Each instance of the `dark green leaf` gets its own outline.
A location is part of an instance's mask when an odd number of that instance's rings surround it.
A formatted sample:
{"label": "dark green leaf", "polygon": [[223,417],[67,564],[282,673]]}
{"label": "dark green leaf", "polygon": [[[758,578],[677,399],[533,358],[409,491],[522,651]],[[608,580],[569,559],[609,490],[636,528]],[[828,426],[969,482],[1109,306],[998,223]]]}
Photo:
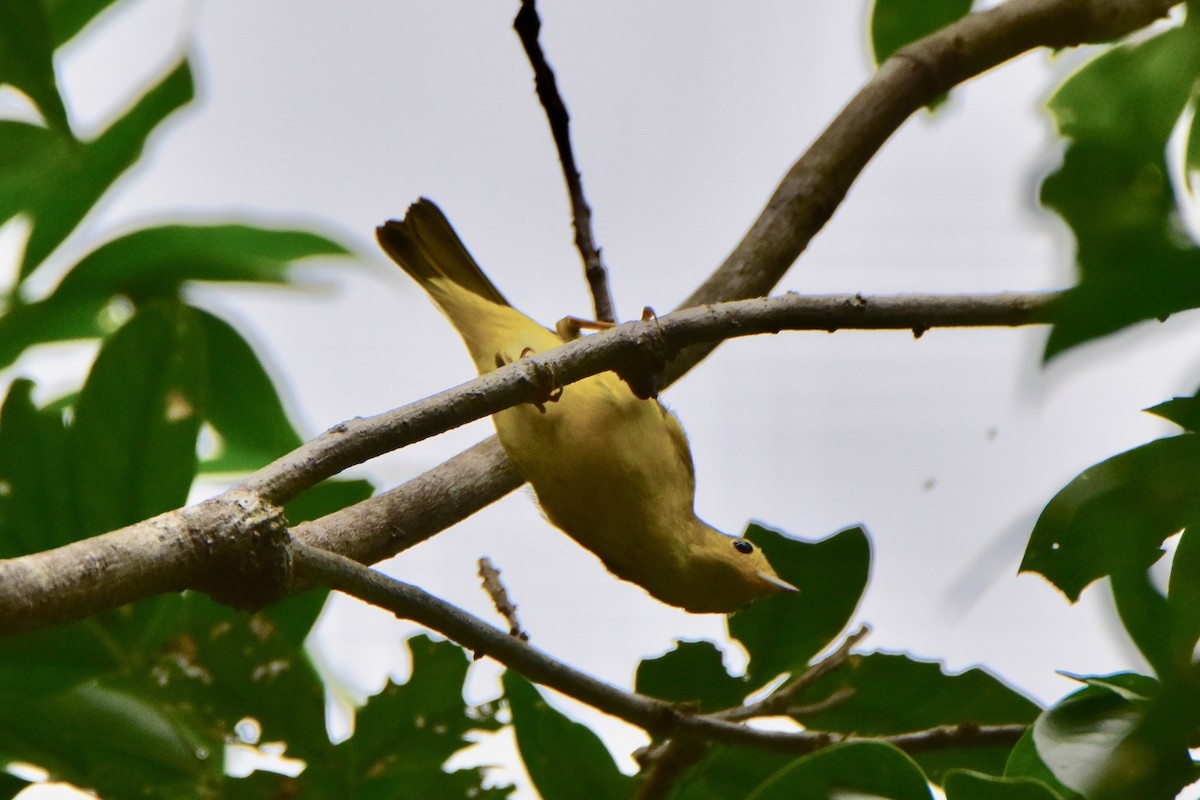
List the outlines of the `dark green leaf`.
{"label": "dark green leaf", "polygon": [[41,0],[45,10],[53,44],[56,49],[77,34],[105,9],[114,4],[117,0]]}
{"label": "dark green leaf", "polygon": [[1000,778],[967,771],[955,771],[948,774],[943,785],[947,800],[1063,800],[1044,783],[1030,778]]}
{"label": "dark green leaf", "polygon": [[872,52],[876,65],[880,64],[902,47],[940,29],[961,18],[970,11],[972,0],[875,0],[871,11],[870,22]]}
{"label": "dark green leaf", "polygon": [[1040,716],[1033,726],[1033,740],[1039,757],[1064,786],[1088,796],[1113,760],[1117,750],[1134,729],[1141,717],[1139,707],[1118,695],[1097,687],[1088,686],[1071,695]]}
{"label": "dark green leaf", "polygon": [[196,440],[208,396],[203,335],[196,312],[181,304],[162,302],[145,307],[103,345],[79,398],[68,442],[71,476],[80,515],[77,534],[81,537],[131,524],[184,504],[196,469]]}
{"label": "dark green leaf", "polygon": [[740,705],[749,690],[744,680],[730,676],[723,665],[721,652],[710,641],[688,642],[679,641],[674,649],[656,658],[642,660],[637,669],[635,687],[637,692],[674,702],[695,704],[700,711],[709,712]]}
{"label": "dark green leaf", "polygon": [[306,521],[316,519],[366,499],[373,494],[373,486],[368,480],[346,480],[330,479],[304,491],[286,505],[285,514],[290,524],[294,525]]}
{"label": "dark green leaf", "polygon": [[1200,471],[1200,442],[1194,433],[1157,440],[1113,457],[1084,471],[1050,501],[1043,511],[1031,535],[1020,569],[1042,574],[1074,601],[1091,581],[1117,572],[1145,570],[1162,555],[1161,543],[1195,519],[1200,511],[1200,493],[1196,484]]}
{"label": "dark green leaf", "polygon": [[[966,724],[992,725],[1032,723],[1040,710],[1035,704],[978,667],[953,675],[945,674],[938,663],[918,661],[904,655],[876,653],[867,655],[852,655],[843,666],[815,682],[795,700],[797,705],[815,704],[837,692],[852,692],[848,698],[824,711],[799,718],[808,729],[872,736],[890,735],[947,725]],[[935,781],[945,770],[955,767],[1000,774],[1008,754],[1008,747],[940,747],[933,752],[920,754],[917,759]]]}
{"label": "dark green leaf", "polygon": [[1014,747],[1007,762],[1004,777],[1031,779],[1049,787],[1061,800],[1083,800],[1082,796],[1062,785],[1041,759],[1034,743],[1032,725]]}
{"label": "dark green leaf", "polygon": [[110,296],[121,292],[137,300],[175,294],[184,281],[286,283],[289,266],[297,260],[316,256],[345,255],[348,250],[326,237],[300,230],[273,230],[236,224],[220,225],[171,225],[139,230],[105,243],[84,257],[64,278],[54,294],[61,296]]}
{"label": "dark green leaf", "polygon": [[108,298],[52,298],[36,303],[15,305],[0,317],[0,367],[7,367],[17,360],[27,348],[39,344],[101,337],[111,332],[106,313]]}
{"label": "dark green leaf", "polygon": [[1200,530],[1190,529],[1183,533],[1173,557],[1168,590],[1168,603],[1170,608],[1172,625],[1172,639],[1175,651],[1190,661],[1200,637]]}
{"label": "dark green leaf", "polygon": [[28,781],[24,780],[6,772],[0,771],[0,800],[10,800],[30,785]]}
{"label": "dark green leaf", "polygon": [[345,765],[343,774],[331,777],[351,793],[335,795],[365,798],[434,797],[470,796],[469,791],[478,791],[483,777],[479,769],[469,769],[447,774],[441,766],[468,742],[467,735],[472,730],[493,730],[500,727],[491,716],[471,713],[461,696],[469,661],[462,649],[450,643],[434,641],[425,636],[416,636],[408,641],[412,656],[411,678],[404,685],[390,684],[358,714],[354,736],[337,747]]}
{"label": "dark green leaf", "polygon": [[70,624],[0,638],[0,706],[4,705],[9,697],[41,697],[103,676],[119,666],[117,654],[107,649],[108,640],[102,627],[97,621]]}
{"label": "dark green leaf", "polygon": [[31,395],[34,385],[26,380],[13,381],[0,414],[0,515],[0,558],[9,558],[54,548],[74,539],[73,499],[66,476],[65,431],[61,412],[39,410],[34,406]]}
{"label": "dark green leaf", "polygon": [[751,655],[748,672],[750,689],[760,688],[783,672],[802,670],[813,656],[827,646],[848,623],[866,585],[870,560],[870,546],[866,532],[858,527],[846,529],[820,542],[802,542],[752,523],[744,535],[760,546],[781,577],[799,588],[799,593],[766,598],[730,616],[728,622],[729,635],[743,644]]}
{"label": "dark green leaf", "polygon": [[[201,466],[206,471],[250,471],[261,467],[278,457],[300,446],[302,441],[290,423],[274,385],[250,345],[226,322],[206,312],[198,312],[210,355],[208,366],[212,394],[206,419],[220,438],[218,454]],[[310,500],[298,499],[288,506],[288,519],[293,523],[316,517],[295,503],[308,504]],[[331,497],[325,502],[338,502]]]}
{"label": "dark green leaf", "polygon": [[47,166],[66,162],[79,152],[80,145],[68,136],[45,127],[12,120],[0,120],[0,224],[7,221],[22,210],[37,193],[46,179]]}
{"label": "dark green leaf", "polygon": [[1200,39],[1191,25],[1166,32],[1139,44],[1110,49],[1067,81],[1048,103],[1063,136],[1071,140],[1060,169],[1045,180],[1041,193],[1042,202],[1062,216],[1076,237],[1081,281],[1056,304],[1055,324],[1046,346],[1046,359],[1081,342],[1105,335],[1141,320],[1159,318],[1200,304],[1200,250],[1178,229],[1176,204],[1164,155],[1167,141],[1189,99],[1200,65]]}
{"label": "dark green leaf", "polygon": [[67,157],[50,160],[36,165],[42,175],[38,190],[28,200],[25,206],[33,225],[20,268],[22,280],[63,241],[119,176],[137,161],[151,132],[171,113],[191,101],[194,94],[190,70],[186,60],[174,68],[163,80],[144,95],[129,112],[113,124],[95,140],[87,143]]}
{"label": "dark green leaf", "polygon": [[675,782],[667,800],[712,800],[716,798],[743,798],[755,787],[796,759],[792,754],[767,752],[749,749],[713,746],[704,759],[685,771]]}
{"label": "dark green leaf", "polygon": [[1130,672],[1124,672],[1098,676],[1088,675],[1081,676],[1062,673],[1089,686],[1097,687],[1116,694],[1131,702],[1135,702],[1149,699],[1160,693],[1160,683],[1152,677]]}
{"label": "dark green leaf", "polygon": [[1168,420],[1191,432],[1200,431],[1200,399],[1195,396],[1189,397],[1177,397],[1147,409],[1146,411]]}
{"label": "dark green leaf", "polygon": [[503,676],[504,691],[511,711],[518,748],[525,767],[543,800],[603,800],[607,798],[624,800],[632,795],[633,781],[618,770],[611,756],[597,735],[585,726],[566,717],[547,703],[532,683],[509,669]]}
{"label": "dark green leaf", "polygon": [[1114,599],[1122,623],[1139,650],[1161,678],[1169,676],[1176,670],[1190,665],[1192,652],[1191,647],[1181,654],[1174,649],[1172,611],[1163,595],[1153,586],[1146,571],[1116,571],[1111,578]]}
{"label": "dark green leaf", "polygon": [[763,783],[747,796],[747,800],[829,800],[833,798],[885,798],[889,800],[933,800],[924,776],[918,766],[903,752],[888,744],[873,742],[857,742],[835,746],[797,760]]}
{"label": "dark green leaf", "polygon": [[10,84],[28,96],[38,107],[47,123],[60,131],[69,132],[66,110],[58,90],[53,63],[53,46],[45,13],[38,0],[5,0],[0,6],[0,84]]}

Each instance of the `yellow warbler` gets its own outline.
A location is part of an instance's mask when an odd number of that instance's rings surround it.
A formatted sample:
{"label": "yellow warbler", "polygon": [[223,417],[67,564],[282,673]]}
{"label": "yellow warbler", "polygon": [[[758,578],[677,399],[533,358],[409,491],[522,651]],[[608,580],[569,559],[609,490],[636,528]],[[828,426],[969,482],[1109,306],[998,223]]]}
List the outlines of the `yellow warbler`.
{"label": "yellow warbler", "polygon": [[[566,386],[558,400],[541,405],[525,404],[504,410],[493,417],[500,440],[517,470],[532,486],[549,521],[600,558],[611,573],[639,585],[660,600],[693,612],[731,612],[759,597],[796,589],[779,578],[758,548],[746,540],[727,536],[699,520],[694,513],[694,469],[686,436],[678,420],[655,399],[641,400],[611,371]],[[410,207],[403,221],[391,220],[376,230],[381,247],[425,290],[462,336],[481,375],[533,352],[547,351],[567,341],[512,307],[480,269],[438,207],[425,198]]]}

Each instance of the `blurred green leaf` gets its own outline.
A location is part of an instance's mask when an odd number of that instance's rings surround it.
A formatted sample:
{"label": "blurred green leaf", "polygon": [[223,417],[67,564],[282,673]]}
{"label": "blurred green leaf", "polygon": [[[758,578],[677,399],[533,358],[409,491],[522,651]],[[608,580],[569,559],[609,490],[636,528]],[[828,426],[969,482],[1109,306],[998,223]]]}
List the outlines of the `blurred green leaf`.
{"label": "blurred green leaf", "polygon": [[716,798],[743,798],[758,785],[796,759],[794,755],[714,745],[702,760],[685,771],[674,783],[667,800],[712,800]]}
{"label": "blurred green leaf", "polygon": [[[209,354],[207,366],[212,393],[207,410],[207,420],[221,440],[215,457],[204,462],[201,469],[208,472],[238,472],[255,470],[301,445],[302,440],[289,421],[277,391],[255,352],[236,330],[223,320],[200,310],[199,316]],[[314,518],[304,507],[312,501],[302,496],[290,504],[286,514],[292,523]]]}
{"label": "blurred green leaf", "polygon": [[[982,669],[974,668],[958,674],[946,674],[938,663],[918,661],[905,655],[877,653],[866,655],[851,655],[845,664],[815,682],[796,698],[796,705],[814,704],[840,691],[852,692],[848,698],[821,712],[799,718],[806,728],[866,736],[881,736],[921,730],[943,725],[968,724],[988,725],[1032,723],[1040,711],[1038,706]],[[965,768],[1000,775],[1009,753],[1007,747],[945,746],[915,757],[935,781],[949,768]]]}
{"label": "blurred green leaf", "polygon": [[62,412],[38,410],[32,400],[33,383],[19,378],[12,383],[0,414],[0,517],[0,558],[9,558],[53,548],[73,540],[75,531],[73,510],[74,500],[67,481],[65,450],[66,436]]}
{"label": "blurred green leaf", "polygon": [[751,656],[748,671],[750,690],[761,687],[782,673],[803,670],[811,658],[827,646],[845,627],[852,616],[867,582],[870,559],[870,546],[866,532],[860,527],[849,528],[818,542],[802,542],[757,524],[750,524],[744,535],[759,546],[782,578],[800,589],[799,593],[768,597],[728,617],[729,635],[744,645]]}
{"label": "blurred green leaf", "polygon": [[[497,730],[500,726],[491,715],[476,713],[466,706],[461,693],[470,661],[460,647],[447,642],[436,642],[425,636],[417,636],[407,640],[412,656],[411,678],[403,685],[391,683],[379,694],[373,696],[358,714],[353,737],[337,746],[340,774],[329,776],[341,790],[327,796],[372,799],[411,797],[502,797],[508,792],[481,789],[482,770],[475,768],[446,773],[441,766],[468,743],[468,732],[482,730]],[[302,787],[311,778],[307,773],[300,778]]]}
{"label": "blurred green leaf", "polygon": [[1168,589],[1168,603],[1170,611],[1172,630],[1171,636],[1174,651],[1183,663],[1190,663],[1200,637],[1200,531],[1189,527],[1182,535],[1173,557]]}
{"label": "blurred green leaf", "polygon": [[9,84],[21,91],[35,103],[48,125],[62,132],[70,131],[66,111],[56,83],[53,61],[53,45],[45,12],[38,0],[5,0],[0,6],[0,85]]}
{"label": "blurred green leaf", "polygon": [[1193,396],[1188,397],[1177,397],[1146,409],[1145,411],[1170,421],[1190,432],[1200,431],[1200,398]]}
{"label": "blurred green leaf", "polygon": [[314,233],[296,230],[274,230],[237,224],[218,225],[169,225],[138,230],[107,242],[92,251],[74,266],[55,291],[55,296],[109,296],[120,293],[138,300],[175,294],[184,281],[286,283],[288,269],[294,261],[315,256],[345,255],[349,252],[336,242]]}
{"label": "blurred green leaf", "polygon": [[192,78],[187,62],[183,61],[136,103],[131,110],[114,123],[97,138],[65,155],[55,153],[30,165],[42,175],[36,190],[28,198],[23,207],[33,222],[20,269],[22,281],[64,240],[120,175],[137,161],[151,132],[168,116],[193,98]]}
{"label": "blurred green leaf", "polygon": [[1154,441],[1117,455],[1085,470],[1050,501],[1033,529],[1020,570],[1041,573],[1074,602],[1088,583],[1116,572],[1144,571],[1162,555],[1162,541],[1200,517],[1200,496],[1196,482],[1200,472],[1200,439],[1190,433]]}
{"label": "blurred green leaf", "polygon": [[47,19],[53,44],[56,49],[76,35],[104,10],[115,4],[116,0],[41,0]]}
{"label": "blurred green leaf", "polygon": [[533,684],[517,673],[507,670],[501,679],[510,709],[519,752],[528,773],[543,800],[624,800],[632,795],[633,781],[618,770],[611,756],[597,735],[585,726],[566,717],[547,703]]}
{"label": "blurred green leaf", "polygon": [[1061,168],[1044,180],[1041,201],[1061,215],[1076,237],[1080,282],[1056,304],[1055,324],[1046,346],[1045,357],[1143,320],[1159,318],[1200,304],[1200,251],[1181,230],[1165,157],[1167,140],[1188,103],[1200,66],[1200,39],[1195,25],[1189,24],[1137,44],[1110,49],[1072,76],[1050,100],[1049,107],[1063,136],[1070,140]]}
{"label": "blurred green leaf", "polygon": [[78,153],[80,145],[67,135],[41,126],[13,120],[0,120],[0,224],[6,222],[25,208],[30,198],[36,195],[46,177],[45,172],[47,165],[66,162]]}
{"label": "blurred green leaf", "polygon": [[940,29],[964,16],[970,11],[972,0],[874,0],[870,16],[870,28],[873,59],[876,65],[880,64],[902,47]]}
{"label": "blurred green leaf", "polygon": [[1063,800],[1083,800],[1082,796],[1061,784],[1052,772],[1040,758],[1033,737],[1032,725],[1013,748],[1006,765],[1004,777],[1014,779],[1030,779],[1049,787],[1055,795]]}
{"label": "blurred green leaf", "polygon": [[39,344],[101,337],[111,332],[111,327],[105,319],[109,298],[52,298],[37,303],[13,305],[0,318],[0,368],[9,366],[17,360],[27,348]]}
{"label": "blurred green leaf", "polygon": [[636,692],[678,703],[695,703],[700,711],[705,713],[740,705],[749,689],[745,681],[729,675],[723,664],[721,651],[709,641],[689,642],[679,641],[672,650],[656,658],[642,660],[637,668],[635,686]]}
{"label": "blurred green leaf", "polygon": [[947,800],[1063,800],[1044,783],[1030,778],[1000,778],[973,772],[956,770],[948,774],[943,785]]}
{"label": "blurred green leaf", "polygon": [[918,766],[903,752],[888,744],[873,742],[854,742],[835,746],[799,759],[763,783],[747,796],[746,800],[829,800],[833,798],[878,798],[890,800],[933,800],[924,776]]}
{"label": "blurred green leaf", "polygon": [[1186,668],[1191,662],[1192,651],[1190,647],[1184,652],[1177,652],[1174,645],[1172,611],[1166,599],[1151,583],[1148,573],[1144,570],[1121,571],[1111,575],[1113,595],[1119,616],[1125,629],[1139,650],[1161,678],[1172,675],[1178,668]]}
{"label": "blurred green leaf", "polygon": [[24,780],[6,772],[0,771],[0,799],[5,800],[9,800],[14,797],[30,785],[28,781]]}
{"label": "blurred green leaf", "polygon": [[131,524],[184,504],[197,467],[196,441],[208,398],[203,332],[196,311],[177,303],[157,302],[143,308],[102,346],[80,395],[67,443],[70,478],[79,514],[77,533],[78,538]]}

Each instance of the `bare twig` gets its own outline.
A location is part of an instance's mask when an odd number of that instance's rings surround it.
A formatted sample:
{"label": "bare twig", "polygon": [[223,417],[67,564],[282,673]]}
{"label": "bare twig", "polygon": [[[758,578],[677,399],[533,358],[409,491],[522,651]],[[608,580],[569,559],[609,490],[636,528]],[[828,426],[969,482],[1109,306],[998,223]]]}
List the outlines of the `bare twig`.
{"label": "bare twig", "polygon": [[521,626],[517,616],[517,606],[510,599],[506,588],[500,578],[500,572],[486,556],[479,559],[478,564],[483,587],[491,599],[497,611],[509,625],[509,635],[526,642],[530,640],[528,633]]}
{"label": "bare twig", "polygon": [[513,26],[519,37],[534,72],[536,93],[547,117],[566,183],[572,209],[576,246],[584,263],[585,273],[593,299],[595,318],[600,321],[613,322],[616,318],[606,268],[603,263],[601,253],[594,240],[591,218],[591,209],[585,198],[580,173],[576,164],[569,132],[569,114],[558,90],[555,74],[544,56],[539,42],[540,22],[534,0],[522,0]]}

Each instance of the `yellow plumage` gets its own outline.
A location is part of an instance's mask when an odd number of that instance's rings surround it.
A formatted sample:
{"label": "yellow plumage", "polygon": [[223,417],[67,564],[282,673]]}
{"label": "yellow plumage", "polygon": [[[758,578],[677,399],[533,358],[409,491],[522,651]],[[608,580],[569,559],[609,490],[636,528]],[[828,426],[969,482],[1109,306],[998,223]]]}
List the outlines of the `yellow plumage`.
{"label": "yellow plumage", "polygon": [[[544,404],[544,410],[527,403],[493,415],[498,435],[516,469],[532,486],[549,521],[599,557],[612,573],[639,585],[664,602],[695,612],[730,612],[759,597],[795,588],[781,581],[759,550],[747,541],[726,536],[699,520],[694,514],[694,470],[686,436],[677,419],[655,399],[640,400],[615,373],[606,372],[567,386],[557,401]],[[563,344],[565,340],[512,307],[479,268],[437,206],[425,198],[412,205],[403,221],[391,220],[376,230],[383,249],[425,289],[462,337],[481,375],[530,353],[546,351]]]}

